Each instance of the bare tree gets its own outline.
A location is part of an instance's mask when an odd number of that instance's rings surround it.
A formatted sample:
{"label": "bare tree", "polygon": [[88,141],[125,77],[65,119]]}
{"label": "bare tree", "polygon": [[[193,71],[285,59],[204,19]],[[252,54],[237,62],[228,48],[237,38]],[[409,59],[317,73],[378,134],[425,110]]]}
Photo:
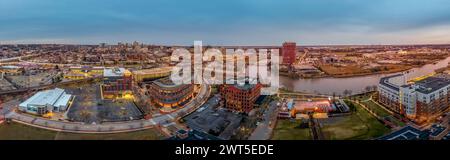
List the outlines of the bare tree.
{"label": "bare tree", "polygon": [[349,96],[349,89],[348,91],[347,89],[343,91],[343,95],[345,98],[348,94]]}
{"label": "bare tree", "polygon": [[370,86],[366,86],[365,89],[366,93],[371,91],[372,89],[372,87]]}
{"label": "bare tree", "polygon": [[373,85],[372,87],[372,91],[377,91],[378,90],[378,86],[377,85]]}

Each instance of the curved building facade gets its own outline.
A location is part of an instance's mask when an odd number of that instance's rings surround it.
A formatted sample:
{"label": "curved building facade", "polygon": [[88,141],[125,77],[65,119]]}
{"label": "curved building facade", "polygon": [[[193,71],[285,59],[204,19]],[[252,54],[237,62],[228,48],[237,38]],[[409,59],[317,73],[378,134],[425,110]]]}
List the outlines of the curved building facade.
{"label": "curved building facade", "polygon": [[159,79],[152,82],[151,84],[147,85],[148,93],[154,105],[160,108],[161,113],[169,113],[181,107],[187,103],[193,97],[194,91],[194,85],[184,84],[179,85],[175,84],[167,77],[165,78]]}

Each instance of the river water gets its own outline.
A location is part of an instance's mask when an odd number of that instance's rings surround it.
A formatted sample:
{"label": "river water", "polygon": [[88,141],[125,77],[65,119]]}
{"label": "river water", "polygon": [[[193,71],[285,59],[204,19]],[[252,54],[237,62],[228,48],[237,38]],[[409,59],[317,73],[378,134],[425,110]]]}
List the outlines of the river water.
{"label": "river water", "polygon": [[[310,79],[292,79],[284,76],[280,76],[280,82],[281,86],[295,91],[311,93],[332,95],[334,93],[337,95],[342,95],[345,90],[351,90],[352,94],[361,93],[365,91],[366,86],[378,85],[380,78],[390,75],[401,73],[402,72],[397,73],[385,74],[380,74],[363,76],[343,78],[331,78],[333,77]],[[408,79],[410,79],[421,76],[433,73],[437,69],[444,67],[448,65],[450,61],[450,57],[442,60],[435,64],[431,64],[425,65],[419,68],[414,68],[410,70],[406,75]]]}

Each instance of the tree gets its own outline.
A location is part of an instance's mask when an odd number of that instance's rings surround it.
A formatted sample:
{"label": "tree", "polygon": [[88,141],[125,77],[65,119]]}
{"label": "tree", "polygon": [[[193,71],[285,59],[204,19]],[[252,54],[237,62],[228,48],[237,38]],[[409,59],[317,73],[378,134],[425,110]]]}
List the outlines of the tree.
{"label": "tree", "polygon": [[345,98],[348,94],[349,96],[349,89],[348,91],[347,89],[343,91],[343,95]]}
{"label": "tree", "polygon": [[372,87],[372,91],[377,91],[378,87],[377,85],[373,85]]}
{"label": "tree", "polygon": [[365,89],[366,92],[370,92],[372,89],[372,87],[370,86],[366,86]]}

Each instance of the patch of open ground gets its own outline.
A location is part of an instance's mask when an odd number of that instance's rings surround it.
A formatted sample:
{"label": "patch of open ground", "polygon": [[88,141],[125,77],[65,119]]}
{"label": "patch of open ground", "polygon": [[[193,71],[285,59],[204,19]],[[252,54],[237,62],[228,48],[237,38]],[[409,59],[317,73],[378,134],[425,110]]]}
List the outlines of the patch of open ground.
{"label": "patch of open ground", "polygon": [[329,64],[319,65],[320,70],[321,70],[327,74],[332,76],[335,77],[345,77],[358,76],[374,74],[387,73],[391,73],[403,71],[408,70],[412,68],[411,66],[403,65],[398,65],[390,64],[368,69],[365,69],[364,66],[353,64],[352,65],[340,66]]}
{"label": "patch of open ground", "polygon": [[0,140],[157,140],[164,139],[164,137],[158,130],[154,129],[148,129],[140,131],[112,134],[80,134],[59,132],[51,131],[43,129],[33,127],[13,122],[9,124],[5,123],[0,125]]}
{"label": "patch of open ground", "polygon": [[[355,112],[348,116],[332,118],[321,120],[320,121],[322,125],[322,131],[327,139],[336,140],[345,140],[349,139],[354,140],[358,140],[371,139],[379,137],[385,134],[390,132],[390,129],[388,128],[360,106],[356,104],[352,104],[355,108]],[[345,103],[350,103],[349,101]]]}
{"label": "patch of open ground", "polygon": [[273,134],[272,140],[311,140],[312,138],[310,130],[310,128],[301,126],[301,120],[289,120],[279,119],[277,123],[276,127]]}

